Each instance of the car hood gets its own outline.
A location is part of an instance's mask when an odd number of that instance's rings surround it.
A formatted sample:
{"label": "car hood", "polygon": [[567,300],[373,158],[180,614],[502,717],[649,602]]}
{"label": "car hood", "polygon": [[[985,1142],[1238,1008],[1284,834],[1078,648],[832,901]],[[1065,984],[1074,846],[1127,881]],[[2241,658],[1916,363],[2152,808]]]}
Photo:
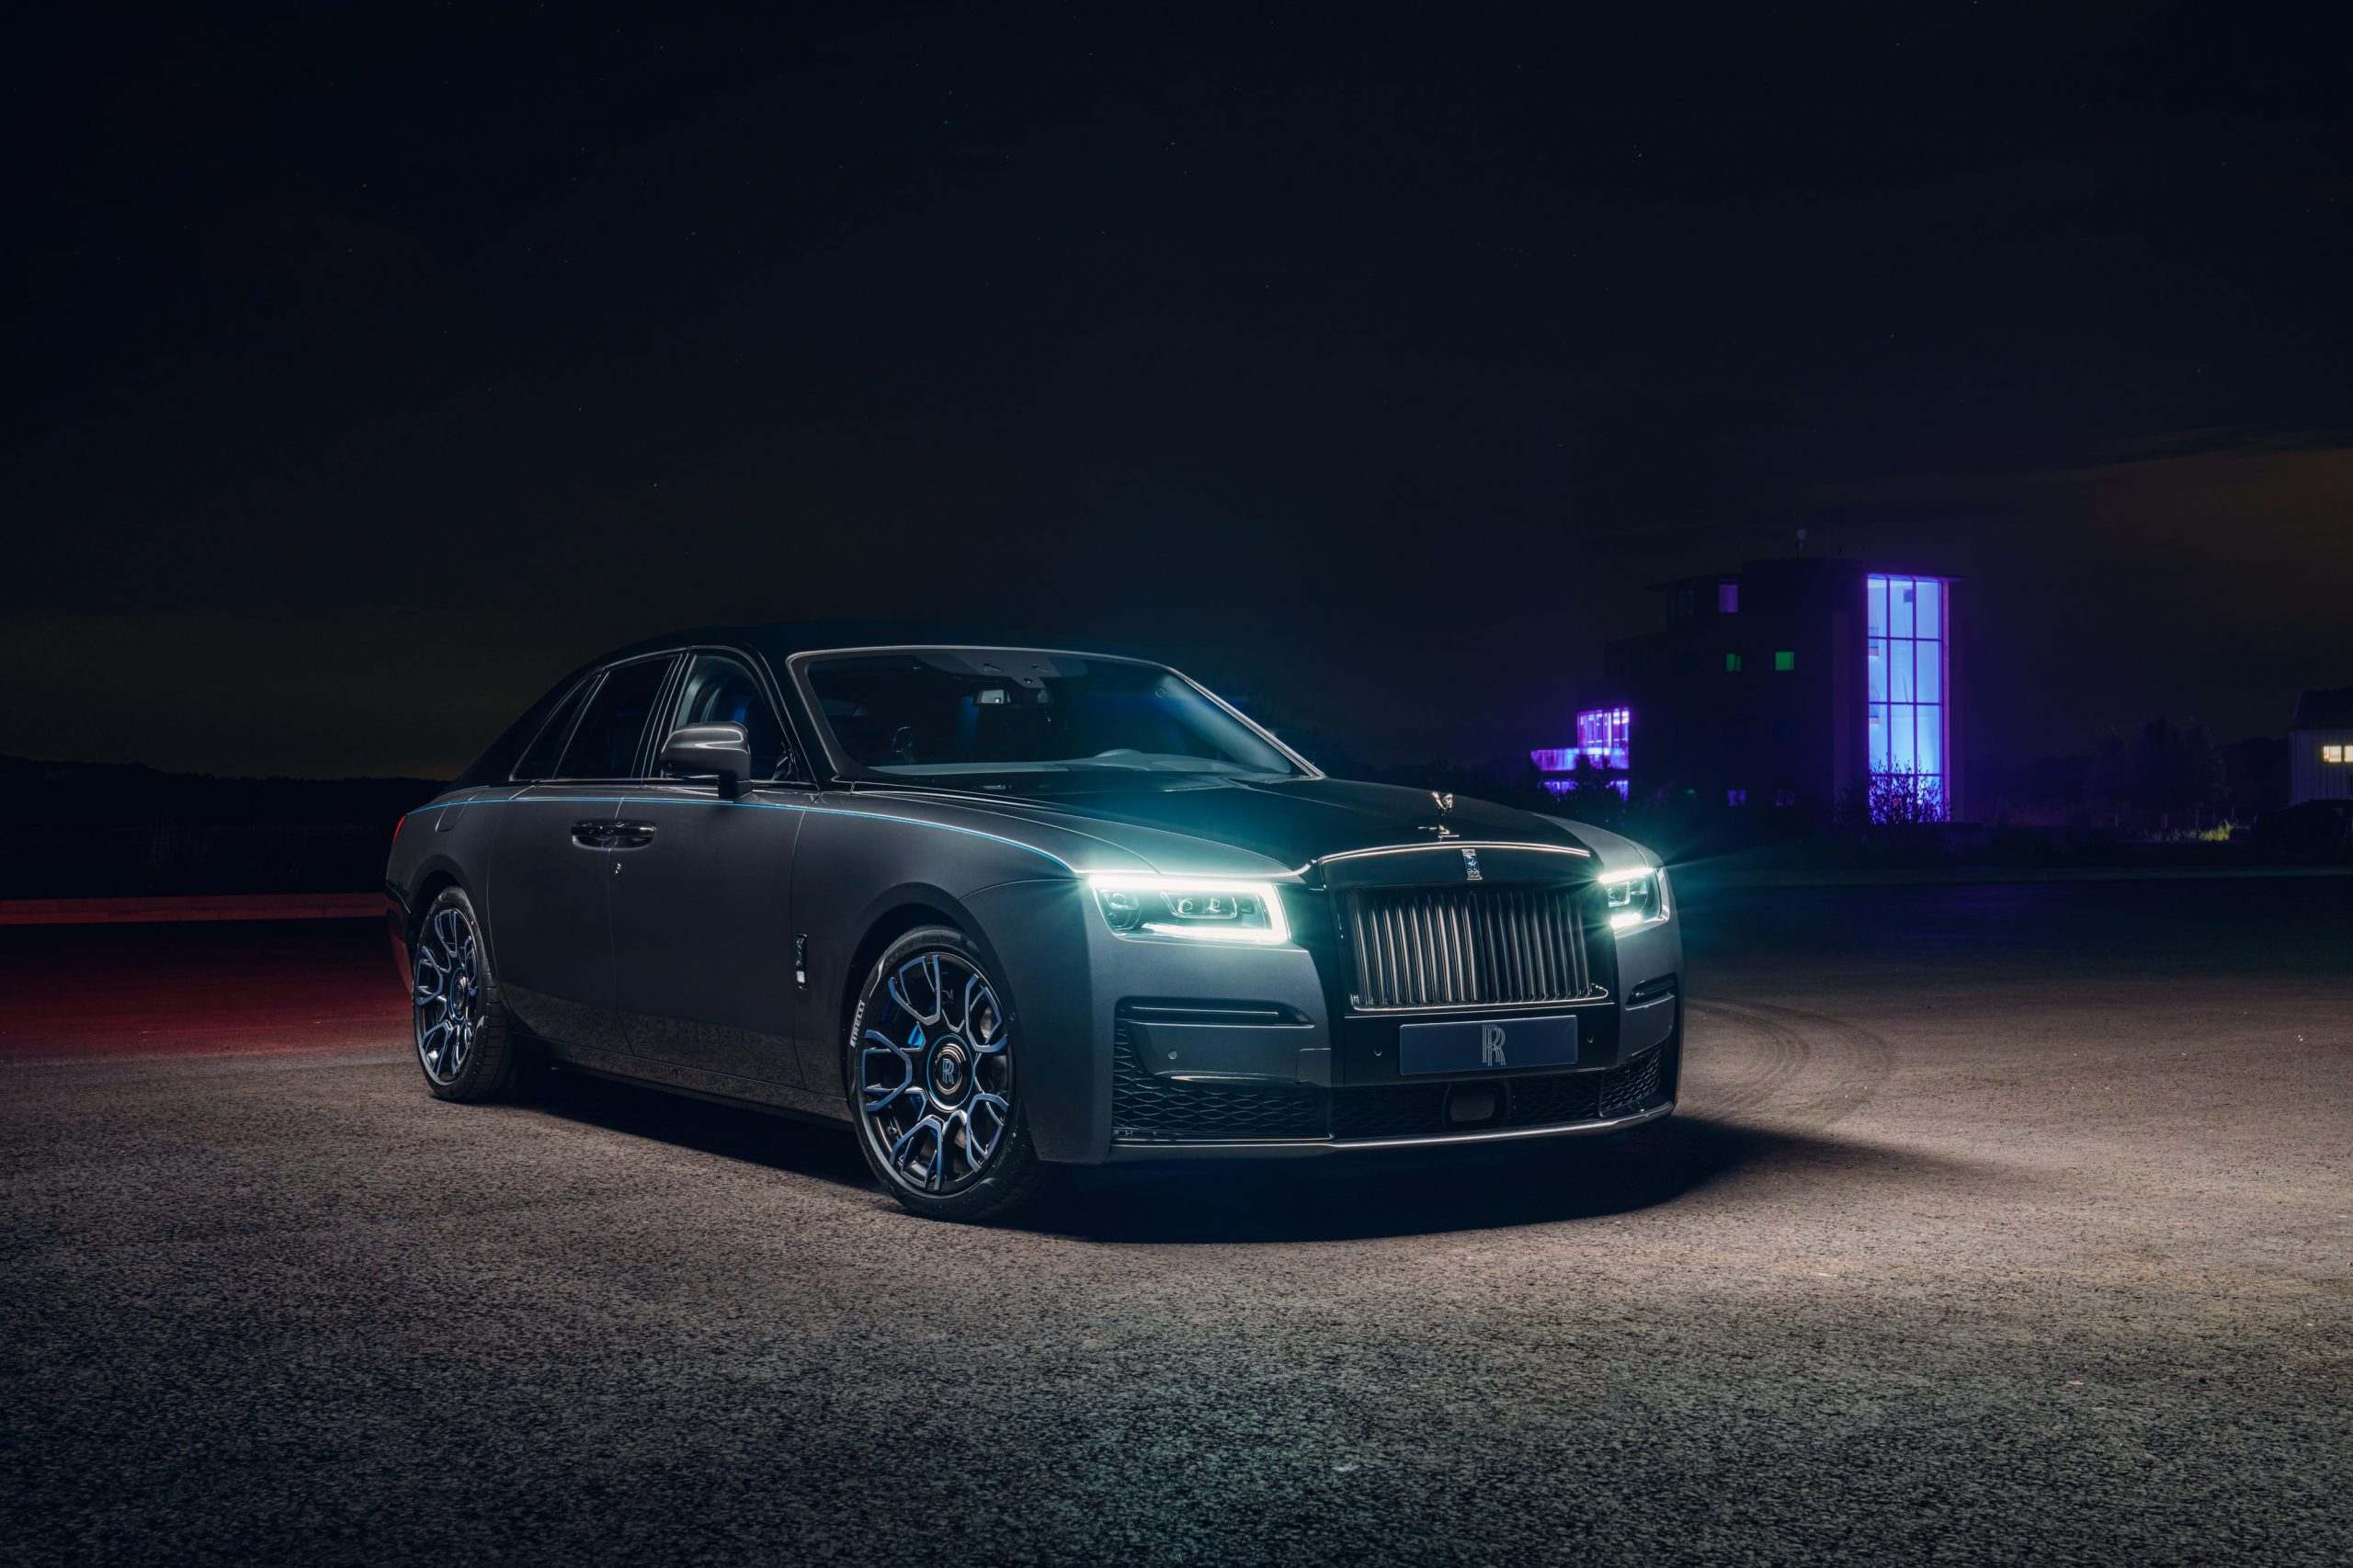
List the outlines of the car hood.
{"label": "car hood", "polygon": [[1085,835],[1135,855],[1157,869],[1231,873],[1291,869],[1347,850],[1439,842],[1438,828],[1464,843],[1534,844],[1586,849],[1598,858],[1618,859],[1612,849],[1640,851],[1613,835],[1550,817],[1461,796],[1443,812],[1429,790],[1319,778],[1263,782],[1223,780],[1170,788],[1106,788],[1029,799],[958,794],[957,801],[992,814]]}

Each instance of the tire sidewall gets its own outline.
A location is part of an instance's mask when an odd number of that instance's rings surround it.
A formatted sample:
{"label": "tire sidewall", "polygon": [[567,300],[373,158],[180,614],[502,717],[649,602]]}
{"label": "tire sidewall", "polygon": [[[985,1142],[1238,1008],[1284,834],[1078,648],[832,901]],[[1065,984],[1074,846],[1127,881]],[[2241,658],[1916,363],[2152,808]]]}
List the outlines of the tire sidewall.
{"label": "tire sidewall", "polygon": [[[1027,1124],[1018,1006],[976,942],[954,926],[926,926],[904,933],[886,948],[864,976],[844,1046],[844,1081],[856,1142],[871,1172],[895,1199],[915,1213],[940,1219],[974,1220],[1007,1210],[1026,1198],[1037,1181],[1039,1165]],[[970,1187],[948,1195],[928,1194],[905,1185],[894,1173],[862,1108],[858,1049],[869,1012],[883,995],[886,978],[917,953],[936,949],[952,952],[986,978],[996,997],[1012,1051],[1013,1114],[1002,1145],[985,1174]]]}

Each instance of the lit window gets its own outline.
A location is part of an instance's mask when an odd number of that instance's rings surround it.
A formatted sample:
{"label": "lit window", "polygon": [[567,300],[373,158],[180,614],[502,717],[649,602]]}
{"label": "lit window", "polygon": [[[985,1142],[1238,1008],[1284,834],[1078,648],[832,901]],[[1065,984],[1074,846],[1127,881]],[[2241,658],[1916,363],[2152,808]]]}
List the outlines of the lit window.
{"label": "lit window", "polygon": [[1866,709],[1870,809],[1875,821],[1943,821],[1950,812],[1947,759],[1949,751],[1949,687],[1946,659],[1951,630],[1950,585],[1938,579],[1873,575],[1867,578],[1864,636],[1867,662]]}
{"label": "lit window", "polygon": [[1739,808],[1745,805],[1747,791],[1744,789],[1727,789],[1726,794],[1727,807]]}
{"label": "lit window", "polygon": [[1739,589],[1737,584],[1720,584],[1718,587],[1717,601],[1718,613],[1727,615],[1737,613]]}
{"label": "lit window", "polygon": [[1795,665],[1795,654],[1793,651],[1778,651],[1774,655],[1774,667],[1777,672],[1789,672],[1793,670]]}
{"label": "lit window", "polygon": [[2322,746],[2322,759],[2325,763],[2338,764],[2346,761],[2347,753],[2353,749],[2341,745],[2331,745]]}
{"label": "lit window", "polygon": [[1579,711],[1577,718],[1577,751],[1582,754],[1586,767],[1626,769],[1630,765],[1631,710],[1620,708]]}
{"label": "lit window", "polygon": [[1743,668],[1743,655],[1737,653],[1727,653],[1724,657],[1724,667],[1727,673],[1740,673]]}

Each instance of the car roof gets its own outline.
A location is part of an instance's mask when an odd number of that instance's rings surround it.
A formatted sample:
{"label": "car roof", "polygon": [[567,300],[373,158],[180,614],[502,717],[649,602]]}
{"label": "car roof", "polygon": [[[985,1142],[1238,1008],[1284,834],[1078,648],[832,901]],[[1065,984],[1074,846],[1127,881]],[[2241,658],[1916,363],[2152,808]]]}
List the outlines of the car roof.
{"label": "car roof", "polygon": [[698,644],[714,644],[745,647],[762,653],[777,665],[795,654],[835,649],[934,647],[1038,649],[1096,653],[1108,657],[1152,658],[1148,653],[1107,643],[1098,639],[1010,632],[1006,629],[907,621],[843,621],[823,622],[747,623],[691,628],[644,640],[605,654],[590,664],[599,665],[632,656]]}

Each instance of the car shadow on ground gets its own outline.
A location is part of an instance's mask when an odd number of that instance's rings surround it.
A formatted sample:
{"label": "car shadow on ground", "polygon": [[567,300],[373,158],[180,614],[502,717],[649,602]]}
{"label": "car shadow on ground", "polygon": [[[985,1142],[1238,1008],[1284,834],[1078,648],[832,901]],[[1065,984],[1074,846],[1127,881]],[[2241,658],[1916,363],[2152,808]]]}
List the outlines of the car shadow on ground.
{"label": "car shadow on ground", "polygon": [[[1901,1177],[1948,1163],[1915,1153],[1832,1136],[1679,1115],[1634,1132],[1467,1148],[1332,1154],[1305,1160],[1142,1165],[1057,1173],[1033,1205],[1007,1221],[1012,1229],[1125,1244],[1308,1242],[1477,1230],[1604,1218],[1657,1208],[1772,1160],[1839,1167],[1844,1180]],[[552,1076],[531,1099],[531,1110],[822,1182],[888,1205],[847,1129],[818,1125],[566,1072]]]}
{"label": "car shadow on ground", "polygon": [[1831,1137],[1692,1117],[1677,1117],[1633,1132],[1463,1149],[1404,1151],[1375,1156],[1341,1154],[1283,1164],[1111,1168],[1081,1172],[1015,1224],[1106,1242],[1169,1244],[1331,1241],[1481,1230],[1599,1219],[1659,1208],[1770,1161],[1847,1166],[1852,1175],[1912,1175],[1921,1163],[1910,1153]]}
{"label": "car shadow on ground", "polygon": [[705,1100],[573,1071],[556,1071],[534,1085],[526,1101],[526,1109],[715,1155],[882,1195],[845,1125],[816,1123],[743,1106]]}

